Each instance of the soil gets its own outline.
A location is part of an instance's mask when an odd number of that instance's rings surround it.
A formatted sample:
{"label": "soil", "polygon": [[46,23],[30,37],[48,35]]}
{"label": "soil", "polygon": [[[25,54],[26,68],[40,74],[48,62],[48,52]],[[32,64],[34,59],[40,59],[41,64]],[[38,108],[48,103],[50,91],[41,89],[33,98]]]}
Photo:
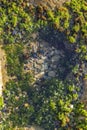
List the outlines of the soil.
{"label": "soil", "polygon": [[[2,45],[0,45],[0,59],[1,65],[0,63],[1,67],[0,65],[1,69],[1,73],[3,74],[0,74],[2,77],[3,86],[2,86],[4,90],[5,86],[5,85],[8,80],[7,72],[6,67],[6,55],[4,49],[2,49]],[[1,78],[1,77],[0,76],[0,78]]]}
{"label": "soil", "polygon": [[28,129],[28,127],[22,128],[15,128],[15,130],[21,130],[19,129],[26,130],[44,130],[44,129],[34,125],[32,127],[31,125]]}

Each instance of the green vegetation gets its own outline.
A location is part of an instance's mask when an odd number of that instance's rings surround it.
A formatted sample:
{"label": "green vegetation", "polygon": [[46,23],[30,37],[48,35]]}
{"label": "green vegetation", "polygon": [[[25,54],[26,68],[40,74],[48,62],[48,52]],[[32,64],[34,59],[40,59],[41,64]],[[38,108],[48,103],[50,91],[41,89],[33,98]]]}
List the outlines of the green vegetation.
{"label": "green vegetation", "polygon": [[[8,124],[8,129],[12,125],[14,128],[16,123],[17,126],[25,126],[29,123],[29,119],[32,114],[34,110],[33,106],[29,104],[29,101],[28,96],[26,91],[22,91],[20,86],[23,84],[20,84],[14,82],[16,81],[11,81],[13,80],[9,81],[9,83],[7,83],[5,93],[4,91],[4,96],[6,104],[5,108],[6,110],[4,111],[7,111],[7,114],[6,121],[2,123],[4,123],[4,127],[6,127],[7,128],[6,124]],[[11,123],[9,127],[9,122]],[[27,83],[27,80],[26,81]]]}
{"label": "green vegetation", "polygon": [[[52,79],[43,83],[41,88],[34,88],[32,84],[33,80],[33,76],[29,73],[25,73],[23,69],[24,63],[23,54],[23,50],[24,46],[30,39],[32,33],[43,27],[44,28],[47,26],[51,27],[60,32],[64,33],[68,41],[67,45],[68,44],[74,45],[76,50],[75,51],[79,62],[83,63],[87,61],[87,0],[71,0],[70,4],[69,2],[65,3],[62,7],[57,8],[56,7],[54,11],[45,7],[41,6],[34,7],[33,5],[28,6],[28,2],[23,0],[1,0],[0,3],[1,8],[0,9],[0,40],[3,41],[3,48],[5,49],[7,61],[7,72],[10,78],[9,82],[6,84],[5,89],[3,93],[3,98],[0,98],[0,108],[2,111],[2,124],[1,129],[6,130],[13,130],[16,126],[20,127],[27,126],[31,124],[37,124],[41,126],[47,130],[54,130],[55,126],[60,130],[87,130],[87,111],[86,111],[83,103],[79,99],[79,92],[78,88],[75,84],[77,81],[77,77],[75,83],[70,81],[61,81],[58,79]],[[79,75],[79,68],[76,64],[72,70],[74,75]],[[83,77],[86,79],[86,75]],[[4,103],[2,102],[4,97]]]}
{"label": "green vegetation", "polygon": [[23,52],[22,53],[23,49],[23,45],[21,44],[17,44],[13,45],[15,44],[12,44],[5,46],[5,48],[4,48],[6,52],[7,56],[7,64],[8,68],[7,69],[8,75],[15,76],[19,76],[22,71],[23,65],[23,64],[21,61],[22,54]]}
{"label": "green vegetation", "polygon": [[3,97],[0,97],[0,110],[3,108],[4,104]]}
{"label": "green vegetation", "polygon": [[[45,88],[43,84],[42,87],[39,91],[35,91],[34,95],[33,93],[33,98],[35,109],[35,121],[38,125],[42,125],[46,130],[50,130],[55,128],[56,125],[59,130],[65,130],[69,129],[69,127],[74,130],[74,129],[83,128],[81,129],[85,128],[86,130],[87,126],[87,121],[86,123],[87,117],[87,111],[85,110],[84,109],[84,105],[79,102],[78,100],[78,96],[77,91],[78,93],[78,88],[72,84],[63,83],[62,81],[58,81],[57,79],[52,79],[54,80],[47,81],[45,84],[46,87]],[[80,121],[79,120],[80,117],[83,117]],[[85,122],[85,123],[83,126],[83,122]],[[75,105],[74,103],[75,101]],[[86,116],[86,120],[85,118]]]}

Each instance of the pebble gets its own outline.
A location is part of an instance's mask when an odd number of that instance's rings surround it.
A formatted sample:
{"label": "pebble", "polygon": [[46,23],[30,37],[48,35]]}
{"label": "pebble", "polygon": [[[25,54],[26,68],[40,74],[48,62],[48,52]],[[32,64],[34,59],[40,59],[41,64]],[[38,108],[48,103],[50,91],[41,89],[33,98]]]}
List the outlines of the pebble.
{"label": "pebble", "polygon": [[56,50],[55,49],[52,45],[52,50]]}
{"label": "pebble", "polygon": [[55,77],[56,76],[54,71],[49,71],[48,74],[48,76],[53,77]]}
{"label": "pebble", "polygon": [[38,59],[36,63],[38,64],[41,64],[45,62],[41,59],[39,60]]}
{"label": "pebble", "polygon": [[45,56],[40,57],[44,60],[48,57]]}
{"label": "pebble", "polygon": [[50,54],[50,56],[53,56],[54,52],[53,50]]}
{"label": "pebble", "polygon": [[48,68],[48,64],[46,62],[44,65],[44,70],[47,70]]}
{"label": "pebble", "polygon": [[51,67],[54,69],[58,68],[57,67],[57,65],[52,65]]}
{"label": "pebble", "polygon": [[44,74],[44,72],[42,72],[36,75],[35,74],[35,78],[41,78]]}
{"label": "pebble", "polygon": [[60,58],[61,57],[57,55],[52,57],[52,62],[58,61]]}
{"label": "pebble", "polygon": [[37,34],[35,33],[33,33],[32,36],[33,39],[36,39],[37,38]]}
{"label": "pebble", "polygon": [[58,50],[54,50],[56,51],[54,52],[56,55],[60,55],[62,53]]}

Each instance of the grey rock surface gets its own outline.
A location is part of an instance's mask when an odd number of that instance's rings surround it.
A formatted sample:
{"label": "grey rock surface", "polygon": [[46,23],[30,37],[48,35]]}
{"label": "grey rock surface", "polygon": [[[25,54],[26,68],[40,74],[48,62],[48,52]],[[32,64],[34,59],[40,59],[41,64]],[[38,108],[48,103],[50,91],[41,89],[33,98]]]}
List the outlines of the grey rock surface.
{"label": "grey rock surface", "polygon": [[[60,58],[64,57],[63,56],[63,51],[58,50],[56,47],[50,46],[50,44],[44,41],[38,41],[36,40],[35,42],[31,42],[30,45],[31,51],[31,55],[27,60],[25,65],[24,66],[24,70],[27,71],[33,71],[34,75],[36,79],[43,78],[45,79],[48,78],[56,77],[57,75],[57,67],[59,63]],[[34,39],[38,37],[34,34],[33,34]]]}

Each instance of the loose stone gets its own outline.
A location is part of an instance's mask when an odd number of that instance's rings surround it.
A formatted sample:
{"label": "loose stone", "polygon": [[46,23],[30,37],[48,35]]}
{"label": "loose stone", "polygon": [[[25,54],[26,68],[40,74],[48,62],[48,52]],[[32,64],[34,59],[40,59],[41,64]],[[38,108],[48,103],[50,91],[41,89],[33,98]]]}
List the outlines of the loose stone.
{"label": "loose stone", "polygon": [[52,50],[56,50],[55,49],[52,45]]}
{"label": "loose stone", "polygon": [[55,72],[54,71],[50,71],[49,73],[48,71],[48,76],[53,77],[55,77]]}
{"label": "loose stone", "polygon": [[52,62],[58,61],[60,58],[60,57],[56,55],[57,56],[53,56],[52,58]]}
{"label": "loose stone", "polygon": [[40,60],[37,60],[37,64],[42,64],[44,62],[41,58]]}
{"label": "loose stone", "polygon": [[36,75],[35,74],[35,78],[39,78],[38,79],[42,77],[44,74],[44,72],[42,72],[40,73]]}
{"label": "loose stone", "polygon": [[37,34],[35,33],[33,33],[32,36],[33,39],[36,39],[37,38]]}
{"label": "loose stone", "polygon": [[57,65],[52,65],[51,67],[54,69],[58,68],[57,67]]}
{"label": "loose stone", "polygon": [[53,56],[54,52],[53,50],[50,54],[50,56]]}
{"label": "loose stone", "polygon": [[46,62],[44,65],[44,70],[47,70],[48,68],[48,64]]}
{"label": "loose stone", "polygon": [[40,57],[44,60],[48,57],[45,56]]}

